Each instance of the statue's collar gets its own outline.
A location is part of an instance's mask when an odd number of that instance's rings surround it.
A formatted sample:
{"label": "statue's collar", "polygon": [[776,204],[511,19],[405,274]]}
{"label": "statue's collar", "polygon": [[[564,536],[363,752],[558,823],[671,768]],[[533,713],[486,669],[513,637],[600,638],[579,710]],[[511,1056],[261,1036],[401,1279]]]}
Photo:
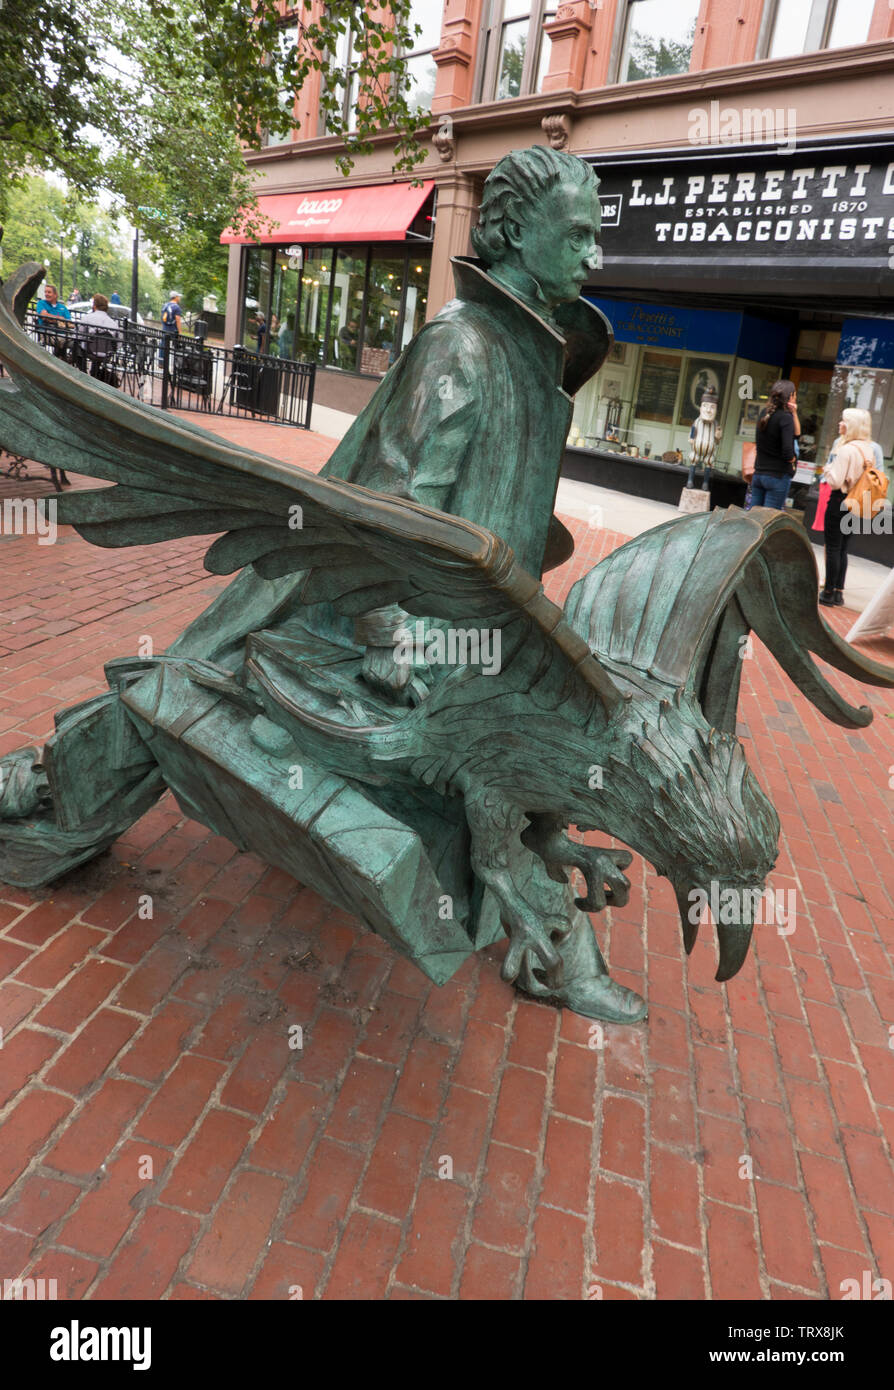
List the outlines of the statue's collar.
{"label": "statue's collar", "polygon": [[510,308],[530,320],[529,326],[535,326],[550,336],[560,345],[564,345],[564,337],[557,324],[538,312],[504,285],[493,279],[487,272],[482,262],[473,257],[453,257],[452,264],[458,297],[464,301],[495,307]]}
{"label": "statue's collar", "polygon": [[547,320],[509,290],[490,277],[480,261],[471,257],[453,257],[452,262],[458,299],[463,301],[511,311],[529,328],[534,328],[564,350],[565,362],[563,386],[569,394],[573,394],[600,369],[614,341],[611,326],[600,310],[582,296],[572,303],[558,305],[551,320]]}

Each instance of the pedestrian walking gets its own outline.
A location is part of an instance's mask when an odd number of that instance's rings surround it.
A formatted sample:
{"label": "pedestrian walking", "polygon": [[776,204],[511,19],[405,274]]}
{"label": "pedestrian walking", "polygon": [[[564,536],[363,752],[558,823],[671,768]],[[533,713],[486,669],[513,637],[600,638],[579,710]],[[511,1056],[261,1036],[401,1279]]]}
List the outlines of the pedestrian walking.
{"label": "pedestrian walking", "polygon": [[773,383],[767,403],[761,412],[757,422],[755,467],[751,485],[750,507],[758,506],[781,510],[785,508],[787,497],[796,468],[795,440],[800,436],[800,426],[797,415],[797,392],[793,382],[783,379]]}
{"label": "pedestrian walking", "polygon": [[843,410],[839,424],[839,437],[832,449],[821,479],[830,488],[823,523],[825,554],[825,581],[818,600],[822,606],[843,606],[849,542],[857,521],[846,505],[847,495],[866,469],[876,465],[876,447],[871,439],[871,417],[866,409],[848,408]]}
{"label": "pedestrian walking", "polygon": [[[175,292],[170,295],[169,299],[162,308],[161,319],[162,333],[168,338],[176,337],[181,331],[182,310],[180,304],[181,295]],[[164,356],[164,338],[159,344],[159,364],[163,364]]]}

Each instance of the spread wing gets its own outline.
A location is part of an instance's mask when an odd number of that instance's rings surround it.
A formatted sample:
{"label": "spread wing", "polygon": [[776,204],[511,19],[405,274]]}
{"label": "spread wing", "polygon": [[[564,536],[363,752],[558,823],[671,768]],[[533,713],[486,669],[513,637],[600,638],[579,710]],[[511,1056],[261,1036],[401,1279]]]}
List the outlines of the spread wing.
{"label": "spread wing", "polygon": [[620,684],[695,695],[710,725],[734,734],[745,643],[752,630],[772,653],[788,676],[826,717],[846,727],[863,727],[873,719],[870,708],[850,706],[822,675],[811,654],[857,680],[873,685],[894,686],[894,670],[864,657],[831,629],[817,609],[818,576],[813,551],[802,525],[784,513],[761,508],[745,512],[735,507],[695,517],[681,517],[647,532],[607,557],[571,589],[565,607],[566,619]]}
{"label": "spread wing", "polygon": [[533,634],[601,700],[608,713],[620,703],[620,693],[582,639],[564,621],[562,611],[544,597],[540,583],[516,563],[512,549],[496,535],[465,520],[337,480],[323,478],[230,445],[194,425],[179,421],[59,362],[23,333],[17,321],[44,274],[43,267],[27,264],[6,283],[0,295],[0,359],[10,375],[0,379],[0,438],[6,447],[31,459],[111,482],[115,486],[57,496],[58,520],[72,525],[88,542],[107,547],[138,545],[192,535],[217,536],[205,555],[205,567],[214,574],[230,574],[250,565],[266,580],[309,570],[301,596],[307,605],[327,601],[344,614],[357,614],[396,602],[415,615],[498,625],[525,616]]}

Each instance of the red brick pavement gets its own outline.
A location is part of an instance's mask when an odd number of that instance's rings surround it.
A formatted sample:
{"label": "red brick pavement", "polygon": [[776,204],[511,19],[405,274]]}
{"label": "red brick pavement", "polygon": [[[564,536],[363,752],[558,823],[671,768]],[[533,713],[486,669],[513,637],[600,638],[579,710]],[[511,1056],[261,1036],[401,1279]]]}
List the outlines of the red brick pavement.
{"label": "red brick pavement", "polygon": [[[669,887],[637,860],[629,906],[604,915],[607,955],[617,978],[646,993],[652,1006],[646,1026],[599,1028],[518,996],[499,979],[500,948],[472,960],[441,990],[343,913],[182,815],[168,796],[105,856],[41,894],[0,888],[0,1275],[57,1278],[60,1297],[179,1298],[839,1298],[844,1278],[894,1278],[894,848],[891,841],[894,694],[866,690],[876,721],[857,735],[825,723],[758,645],[746,667],[741,711],[743,744],[783,818],[782,855],[771,886],[796,892],[797,928],[788,937],[765,925],[741,974],[727,986],[716,985],[709,928],[686,961]],[[126,552],[97,550],[65,531],[51,548],[30,537],[0,537],[0,752],[44,738],[55,710],[102,689],[102,663],[150,635],[159,651],[219,590],[194,539]],[[221,433],[299,464],[318,468],[332,443],[297,431],[222,421]],[[624,538],[574,524],[577,555],[549,584],[553,597]],[[44,485],[4,485],[0,495],[39,495]],[[875,643],[872,654],[894,661],[894,643]],[[293,1025],[303,1028],[303,1049],[288,1046]],[[852,618],[844,609],[831,619],[844,632]]]}

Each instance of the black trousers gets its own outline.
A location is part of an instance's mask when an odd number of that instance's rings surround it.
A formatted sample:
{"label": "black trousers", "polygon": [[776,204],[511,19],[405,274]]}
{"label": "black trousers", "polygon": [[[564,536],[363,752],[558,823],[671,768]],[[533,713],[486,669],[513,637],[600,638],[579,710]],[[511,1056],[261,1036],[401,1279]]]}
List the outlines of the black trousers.
{"label": "black trousers", "polygon": [[835,490],[830,494],[824,521],[825,563],[825,590],[830,591],[834,589],[844,590],[847,567],[848,549],[851,534],[849,530],[843,530],[843,520],[850,515],[844,504],[846,493],[842,490]]}

